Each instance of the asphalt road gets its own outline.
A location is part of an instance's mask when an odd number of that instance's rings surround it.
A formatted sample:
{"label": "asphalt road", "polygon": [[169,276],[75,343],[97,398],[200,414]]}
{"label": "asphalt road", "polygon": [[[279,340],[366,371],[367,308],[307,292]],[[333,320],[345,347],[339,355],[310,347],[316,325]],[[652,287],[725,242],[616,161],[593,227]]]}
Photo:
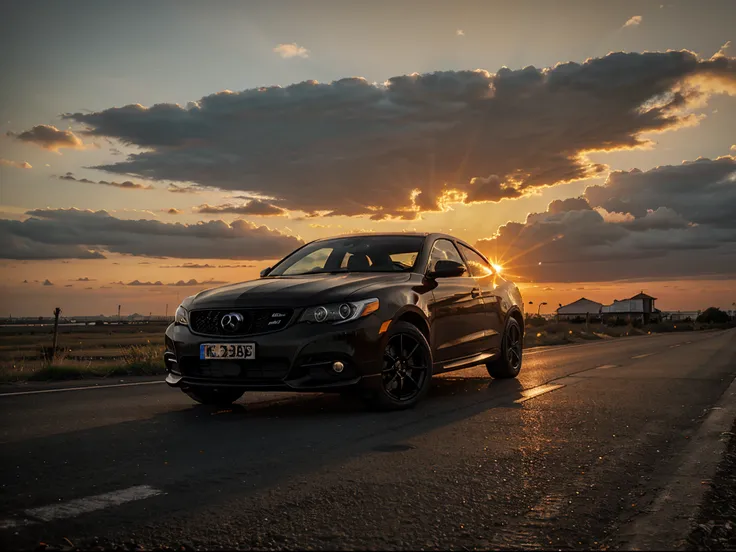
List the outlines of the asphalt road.
{"label": "asphalt road", "polygon": [[[390,413],[366,413],[359,404],[331,395],[249,394],[233,408],[221,411],[194,405],[184,394],[161,383],[40,393],[40,386],[17,395],[0,395],[1,477],[0,548],[34,547],[39,541],[83,543],[92,536],[111,542],[200,547],[359,549],[434,548],[598,548],[623,546],[625,535],[668,484],[690,440],[736,375],[736,331],[657,335],[527,351],[519,380],[490,380],[482,366],[436,378],[429,396],[414,410]],[[0,387],[0,394],[21,390]]]}

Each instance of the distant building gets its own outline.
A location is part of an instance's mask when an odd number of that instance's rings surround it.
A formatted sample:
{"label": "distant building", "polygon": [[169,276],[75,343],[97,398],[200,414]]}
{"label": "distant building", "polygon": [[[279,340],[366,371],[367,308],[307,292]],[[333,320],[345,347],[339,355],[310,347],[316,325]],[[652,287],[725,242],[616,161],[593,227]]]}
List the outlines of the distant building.
{"label": "distant building", "polygon": [[643,323],[647,323],[651,321],[657,321],[661,319],[661,312],[653,306],[656,298],[641,292],[640,293],[628,299],[620,300],[614,300],[613,304],[602,307],[601,315],[604,320],[611,319],[639,320]]}
{"label": "distant building", "polygon": [[582,297],[581,299],[557,309],[557,315],[560,320],[569,320],[579,318],[585,318],[588,316],[598,318],[600,315],[602,304]]}
{"label": "distant building", "polygon": [[591,320],[600,319],[604,320],[619,319],[630,321],[638,320],[644,323],[661,320],[662,313],[654,307],[655,298],[642,292],[630,298],[622,300],[616,300],[610,305],[606,305],[584,298],[559,308],[557,314],[559,319],[566,320],[585,318]]}
{"label": "distant building", "polygon": [[664,317],[672,321],[696,321],[697,317],[701,314],[701,311],[672,311],[664,313]]}

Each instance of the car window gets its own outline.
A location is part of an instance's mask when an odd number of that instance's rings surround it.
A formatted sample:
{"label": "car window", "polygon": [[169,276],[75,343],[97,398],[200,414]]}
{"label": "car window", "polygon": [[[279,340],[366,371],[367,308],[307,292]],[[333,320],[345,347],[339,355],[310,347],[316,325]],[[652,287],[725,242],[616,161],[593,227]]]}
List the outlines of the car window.
{"label": "car window", "polygon": [[408,252],[404,253],[400,253],[394,254],[389,255],[392,262],[407,268],[413,267],[416,261],[417,256],[417,252]]}
{"label": "car window", "polygon": [[268,276],[287,276],[303,274],[346,272],[406,272],[412,270],[426,239],[422,236],[392,236],[374,235],[376,236],[355,236],[336,238],[312,243],[296,251],[277,264]]}
{"label": "car window", "polygon": [[[449,260],[457,262],[464,266],[465,266],[465,262],[463,260],[454,244],[450,241],[446,239],[438,239],[434,243],[430,257],[429,265],[429,269],[433,270],[437,261],[442,260]],[[463,277],[469,277],[467,270]]]}
{"label": "car window", "polygon": [[488,262],[476,252],[470,248],[461,244],[459,244],[461,250],[467,261],[471,276],[476,277],[484,277],[493,274],[492,268]]}
{"label": "car window", "polygon": [[323,271],[333,249],[331,248],[321,248],[311,252],[284,270],[283,275],[302,274],[318,270]]}

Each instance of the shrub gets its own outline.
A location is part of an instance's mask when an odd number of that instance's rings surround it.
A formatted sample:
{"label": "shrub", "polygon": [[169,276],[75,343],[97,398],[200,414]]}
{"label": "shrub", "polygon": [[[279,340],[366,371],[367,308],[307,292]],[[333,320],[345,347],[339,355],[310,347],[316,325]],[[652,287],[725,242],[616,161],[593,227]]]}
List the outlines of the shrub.
{"label": "shrub", "polygon": [[697,322],[706,323],[726,323],[730,321],[729,314],[715,307],[709,307],[698,316],[696,320]]}
{"label": "shrub", "polygon": [[546,321],[543,317],[535,315],[533,315],[528,317],[527,321],[527,325],[534,327],[540,327],[545,325]]}

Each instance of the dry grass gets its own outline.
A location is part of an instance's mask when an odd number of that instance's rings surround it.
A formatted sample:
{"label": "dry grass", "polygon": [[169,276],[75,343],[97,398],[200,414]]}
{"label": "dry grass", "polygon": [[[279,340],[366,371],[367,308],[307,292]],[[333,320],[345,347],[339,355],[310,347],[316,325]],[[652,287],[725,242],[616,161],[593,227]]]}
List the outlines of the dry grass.
{"label": "dry grass", "polygon": [[72,331],[59,332],[59,348],[55,355],[51,355],[50,346],[52,338],[50,330],[46,328],[20,328],[0,327],[0,381],[13,381],[32,380],[37,381],[78,379],[98,377],[165,374],[162,358],[164,348],[163,341],[164,326],[147,328],[133,327],[107,327],[74,327]]}

